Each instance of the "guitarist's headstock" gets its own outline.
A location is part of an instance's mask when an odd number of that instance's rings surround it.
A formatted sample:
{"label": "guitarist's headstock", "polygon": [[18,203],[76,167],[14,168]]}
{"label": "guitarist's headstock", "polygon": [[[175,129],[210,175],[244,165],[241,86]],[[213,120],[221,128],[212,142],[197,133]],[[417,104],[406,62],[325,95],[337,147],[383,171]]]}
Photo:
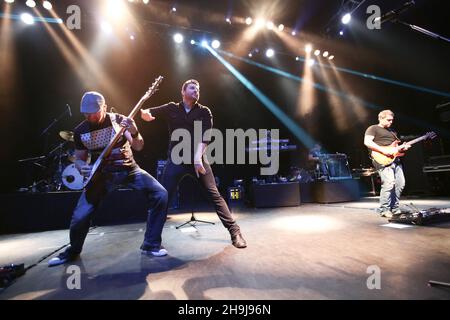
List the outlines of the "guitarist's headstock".
{"label": "guitarist's headstock", "polygon": [[159,86],[163,79],[163,76],[158,76],[160,77],[157,77],[149,88],[148,91],[144,94],[143,99],[145,100],[149,98],[158,90],[158,86]]}
{"label": "guitarist's headstock", "polygon": [[437,136],[437,134],[435,132],[431,131],[432,132],[428,132],[425,134],[426,138],[431,140],[432,139],[436,138]]}

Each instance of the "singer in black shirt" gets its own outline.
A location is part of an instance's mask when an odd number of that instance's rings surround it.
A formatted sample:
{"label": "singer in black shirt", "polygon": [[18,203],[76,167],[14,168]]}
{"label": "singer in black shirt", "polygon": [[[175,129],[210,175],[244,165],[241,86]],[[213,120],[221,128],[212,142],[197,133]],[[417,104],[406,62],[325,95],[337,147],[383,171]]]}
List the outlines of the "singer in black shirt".
{"label": "singer in black shirt", "polygon": [[[156,119],[162,119],[167,122],[169,131],[169,138],[176,129],[185,129],[189,132],[191,139],[191,148],[188,162],[179,164],[174,163],[171,151],[179,142],[169,140],[168,160],[163,172],[162,184],[168,192],[169,196],[169,204],[175,193],[178,182],[184,175],[189,174],[197,178],[201,185],[207,192],[210,201],[214,203],[216,212],[225,228],[230,232],[232,243],[236,248],[245,248],[247,244],[241,234],[240,228],[233,217],[225,201],[219,192],[217,188],[213,173],[210,166],[204,156],[210,137],[206,134],[208,129],[212,128],[212,115],[209,108],[198,103],[200,92],[200,87],[198,81],[191,79],[183,83],[181,92],[182,96],[182,101],[177,103],[171,102],[161,106],[149,109],[141,110],[141,116],[144,121],[152,121]],[[195,138],[194,130],[196,121],[201,122],[201,139],[197,142]]]}

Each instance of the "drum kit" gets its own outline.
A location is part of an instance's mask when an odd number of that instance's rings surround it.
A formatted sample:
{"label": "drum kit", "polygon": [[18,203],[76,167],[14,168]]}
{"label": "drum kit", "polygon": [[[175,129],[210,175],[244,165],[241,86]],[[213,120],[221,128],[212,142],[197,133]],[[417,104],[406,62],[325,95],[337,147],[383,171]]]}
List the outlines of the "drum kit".
{"label": "drum kit", "polygon": [[31,162],[38,167],[40,172],[36,175],[39,177],[29,188],[21,188],[33,192],[45,192],[71,190],[79,190],[83,189],[83,184],[84,178],[75,166],[75,150],[73,145],[74,139],[74,133],[71,131],[59,131],[59,137],[64,141],[60,143],[46,155],[37,157],[19,160],[19,162]]}

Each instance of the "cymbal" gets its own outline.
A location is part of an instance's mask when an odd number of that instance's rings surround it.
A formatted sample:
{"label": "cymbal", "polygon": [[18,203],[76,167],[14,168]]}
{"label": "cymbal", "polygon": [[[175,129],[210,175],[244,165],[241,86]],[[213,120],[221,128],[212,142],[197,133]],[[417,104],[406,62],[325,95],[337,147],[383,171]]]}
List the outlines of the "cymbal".
{"label": "cymbal", "polygon": [[67,141],[72,141],[73,143],[74,139],[74,133],[71,131],[60,131],[59,134],[61,138]]}

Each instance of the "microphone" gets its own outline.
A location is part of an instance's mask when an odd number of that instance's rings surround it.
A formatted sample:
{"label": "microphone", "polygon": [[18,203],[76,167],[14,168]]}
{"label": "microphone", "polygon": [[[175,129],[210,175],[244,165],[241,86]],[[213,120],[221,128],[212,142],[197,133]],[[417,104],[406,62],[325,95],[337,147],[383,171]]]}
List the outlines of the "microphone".
{"label": "microphone", "polygon": [[399,9],[392,10],[386,13],[380,17],[375,18],[374,21],[375,23],[380,22],[380,24],[393,20],[397,20],[395,19],[402,13],[407,10],[413,5],[415,5],[415,1],[413,0],[410,1],[405,3],[404,3],[402,7],[398,8]]}
{"label": "microphone", "polygon": [[69,104],[66,104],[66,105],[68,109],[69,116],[72,117],[72,115],[71,108]]}

